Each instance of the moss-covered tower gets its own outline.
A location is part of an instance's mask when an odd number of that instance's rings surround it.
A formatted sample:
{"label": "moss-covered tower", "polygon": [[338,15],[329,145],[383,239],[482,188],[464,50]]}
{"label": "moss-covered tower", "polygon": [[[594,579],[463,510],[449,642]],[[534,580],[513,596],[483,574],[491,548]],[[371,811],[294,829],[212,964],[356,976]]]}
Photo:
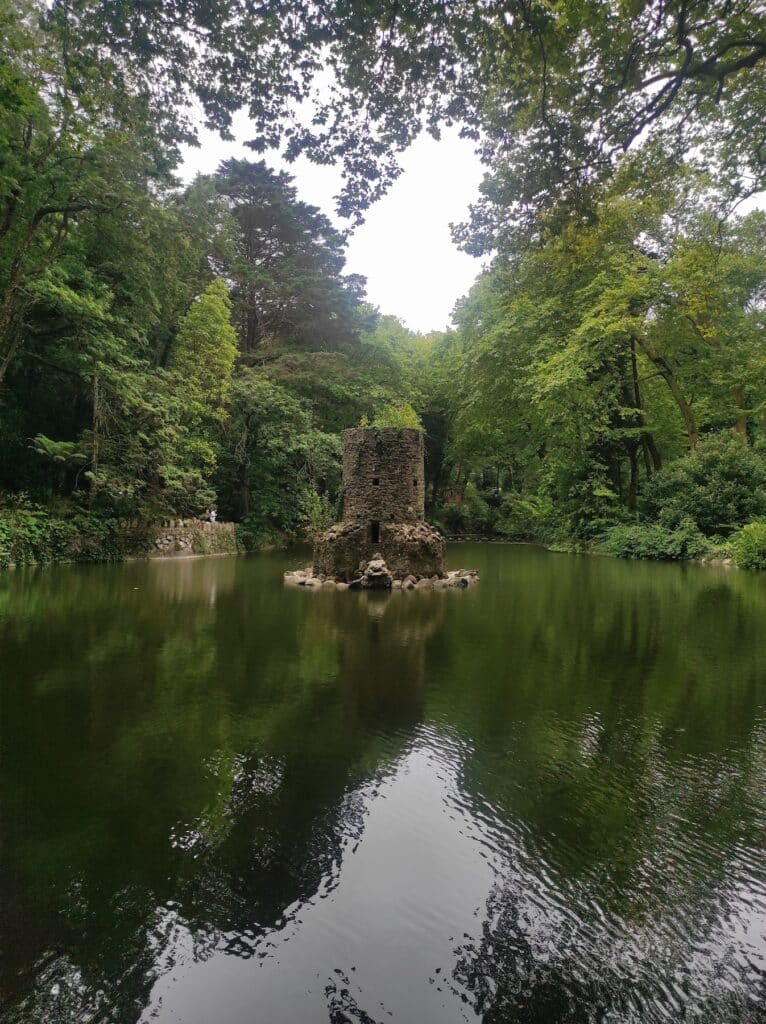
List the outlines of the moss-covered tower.
{"label": "moss-covered tower", "polygon": [[417,429],[364,427],[345,430],[343,436],[343,472],[344,504],[343,521],[333,526],[316,540],[314,552],[314,573],[347,582],[359,575],[361,565],[380,552],[394,578],[402,578],[410,574],[419,577],[442,576],[445,572],[445,547],[442,535],[424,521],[424,498],[425,490],[423,432]]}

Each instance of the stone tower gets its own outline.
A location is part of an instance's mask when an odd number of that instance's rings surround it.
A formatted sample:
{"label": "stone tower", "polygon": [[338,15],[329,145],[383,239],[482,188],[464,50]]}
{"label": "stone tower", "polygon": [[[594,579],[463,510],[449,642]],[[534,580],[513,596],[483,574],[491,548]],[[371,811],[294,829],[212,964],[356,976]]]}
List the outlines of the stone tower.
{"label": "stone tower", "polygon": [[443,576],[445,572],[445,544],[440,533],[424,521],[424,500],[425,494],[423,433],[419,429],[362,427],[345,430],[343,434],[343,478],[344,498],[343,521],[334,525],[317,539],[314,550],[314,574],[348,582],[360,575],[360,565],[380,552],[394,578]]}

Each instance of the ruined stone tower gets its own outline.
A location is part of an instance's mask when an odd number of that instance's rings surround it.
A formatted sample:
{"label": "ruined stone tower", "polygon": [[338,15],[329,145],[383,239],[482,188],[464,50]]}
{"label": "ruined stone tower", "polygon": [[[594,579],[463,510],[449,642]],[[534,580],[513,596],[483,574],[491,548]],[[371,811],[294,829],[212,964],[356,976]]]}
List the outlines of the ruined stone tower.
{"label": "ruined stone tower", "polygon": [[445,572],[445,544],[440,533],[424,521],[424,502],[425,492],[423,432],[417,429],[364,427],[345,430],[343,434],[343,476],[344,498],[343,521],[334,525],[317,539],[314,550],[314,574],[348,582],[360,575],[360,565],[380,552],[394,578],[443,576]]}

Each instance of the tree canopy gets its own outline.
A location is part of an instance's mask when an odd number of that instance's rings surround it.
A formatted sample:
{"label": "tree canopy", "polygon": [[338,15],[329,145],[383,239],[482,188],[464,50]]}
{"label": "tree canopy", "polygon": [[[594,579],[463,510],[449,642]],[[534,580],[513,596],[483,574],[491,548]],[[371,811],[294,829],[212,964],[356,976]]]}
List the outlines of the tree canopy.
{"label": "tree canopy", "polygon": [[[98,0],[0,1],[0,309],[0,486],[11,502],[123,518],[196,513],[212,502],[251,525],[253,537],[297,533],[333,514],[338,498],[337,433],[356,422],[421,423],[425,427],[430,511],[447,527],[589,542],[648,518],[659,528],[710,531],[699,502],[681,508],[660,483],[693,479],[702,452],[722,479],[750,480],[756,494],[763,440],[765,216],[742,203],[764,187],[763,109],[766,42],[760,5],[742,0],[729,3],[487,0],[374,0],[115,3]],[[265,159],[231,160],[182,189],[175,177],[182,145],[195,143],[201,123],[228,137],[237,110],[247,110],[254,154],[274,150],[344,167],[339,213],[357,220],[398,174],[398,156],[418,133],[456,124],[479,148],[488,172],[467,223],[454,229],[460,245],[493,258],[455,312],[455,329],[422,337],[364,302],[364,279],[345,272],[346,231],[300,198],[289,173],[272,171]],[[729,498],[721,530],[760,509]]]}

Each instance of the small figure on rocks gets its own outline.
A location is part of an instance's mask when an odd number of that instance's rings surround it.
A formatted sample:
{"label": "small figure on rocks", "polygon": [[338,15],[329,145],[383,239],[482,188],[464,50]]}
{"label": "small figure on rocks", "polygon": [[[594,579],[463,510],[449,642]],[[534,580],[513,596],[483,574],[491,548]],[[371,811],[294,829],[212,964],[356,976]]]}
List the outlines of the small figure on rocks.
{"label": "small figure on rocks", "polygon": [[376,553],[367,564],[362,576],[362,587],[365,589],[391,589],[393,580],[385,562],[380,553]]}

